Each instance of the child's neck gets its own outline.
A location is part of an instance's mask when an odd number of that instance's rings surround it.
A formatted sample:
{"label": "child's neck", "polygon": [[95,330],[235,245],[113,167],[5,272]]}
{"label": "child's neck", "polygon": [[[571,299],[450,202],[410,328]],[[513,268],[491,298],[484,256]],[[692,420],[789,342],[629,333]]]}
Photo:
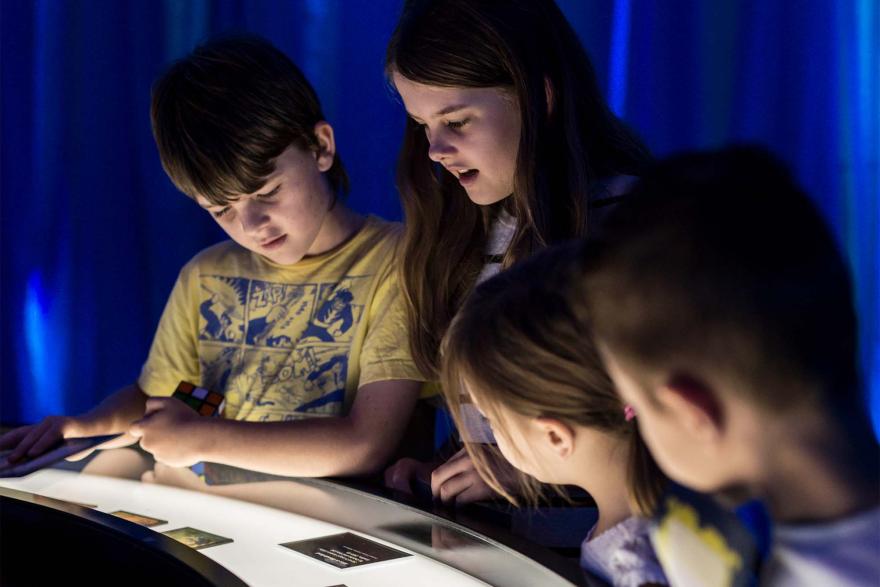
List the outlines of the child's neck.
{"label": "child's neck", "polygon": [[814,411],[790,416],[770,428],[771,432],[765,444],[765,457],[761,465],[761,479],[757,482],[756,492],[762,495],[775,521],[783,523],[821,523],[843,518],[880,505],[880,490],[878,492],[880,452],[869,423],[863,414],[858,414],[844,425],[838,424],[826,415]]}
{"label": "child's neck", "polygon": [[337,200],[332,208],[325,217],[319,232],[306,256],[313,256],[326,253],[348,241],[363,225],[365,220],[363,216],[352,210]]}
{"label": "child's neck", "polygon": [[574,483],[587,491],[595,501],[598,509],[598,519],[592,533],[593,539],[633,515],[629,502],[627,484],[627,466],[628,460],[626,452],[627,446],[625,442],[608,437],[607,442],[593,448],[589,454],[583,454],[580,458],[580,462],[571,464],[579,473]]}

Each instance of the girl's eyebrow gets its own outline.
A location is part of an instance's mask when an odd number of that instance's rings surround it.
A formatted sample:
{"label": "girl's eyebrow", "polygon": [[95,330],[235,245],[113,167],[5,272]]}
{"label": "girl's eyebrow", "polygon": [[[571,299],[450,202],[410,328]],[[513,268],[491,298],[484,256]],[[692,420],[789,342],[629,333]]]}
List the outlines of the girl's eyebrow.
{"label": "girl's eyebrow", "polygon": [[[433,114],[430,118],[436,118],[450,114],[469,107],[469,105],[465,104],[454,104],[445,107]],[[420,118],[416,116],[411,113],[407,112],[408,115],[414,120],[419,123],[423,122]]]}
{"label": "girl's eyebrow", "polygon": [[449,114],[466,108],[469,105],[463,104],[455,104],[446,107],[434,114],[434,118],[441,116],[447,115]]}

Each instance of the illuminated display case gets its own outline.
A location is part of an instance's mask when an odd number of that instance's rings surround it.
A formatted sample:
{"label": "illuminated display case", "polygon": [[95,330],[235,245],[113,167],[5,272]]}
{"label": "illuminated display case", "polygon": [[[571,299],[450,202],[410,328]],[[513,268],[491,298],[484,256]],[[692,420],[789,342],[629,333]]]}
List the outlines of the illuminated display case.
{"label": "illuminated display case", "polygon": [[[278,478],[188,489],[51,468],[17,479],[0,479],[0,511],[2,515],[3,585],[34,584],[62,567],[73,582],[132,584],[241,585],[334,587],[447,586],[562,586],[585,583],[576,561],[516,537],[489,520],[478,531],[439,514],[351,484],[331,480]],[[189,527],[228,541],[197,550],[170,538],[165,532]],[[30,554],[55,552],[52,566],[38,565]],[[151,528],[118,516],[119,510],[147,518],[136,521],[153,524]],[[328,543],[314,540],[333,536]]]}

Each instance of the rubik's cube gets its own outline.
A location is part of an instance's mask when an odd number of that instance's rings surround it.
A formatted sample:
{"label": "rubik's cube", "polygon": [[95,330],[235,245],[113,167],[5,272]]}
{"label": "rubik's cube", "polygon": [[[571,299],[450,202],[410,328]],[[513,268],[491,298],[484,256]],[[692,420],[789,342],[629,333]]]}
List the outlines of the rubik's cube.
{"label": "rubik's cube", "polygon": [[204,416],[213,416],[221,413],[224,406],[225,401],[223,396],[217,393],[204,388],[198,387],[191,383],[185,381],[181,381],[171,396],[182,401]]}

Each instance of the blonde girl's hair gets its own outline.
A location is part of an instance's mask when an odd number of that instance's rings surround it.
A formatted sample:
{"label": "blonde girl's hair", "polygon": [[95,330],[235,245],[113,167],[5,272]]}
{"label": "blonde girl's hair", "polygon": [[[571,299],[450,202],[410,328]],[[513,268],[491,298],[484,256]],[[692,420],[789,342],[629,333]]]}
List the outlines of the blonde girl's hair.
{"label": "blonde girl's hair", "polygon": [[[628,491],[633,508],[642,515],[652,512],[667,481],[643,443],[634,420],[626,421],[624,406],[604,368],[590,332],[586,301],[578,274],[581,266],[580,245],[570,244],[542,251],[478,286],[455,317],[442,344],[442,390],[456,424],[462,429],[460,412],[462,403],[476,399],[484,413],[496,424],[496,434],[508,435],[500,407],[526,417],[549,417],[574,425],[593,428],[618,436],[628,442]],[[513,493],[519,493],[534,505],[539,495],[535,480],[522,478],[517,489],[504,486],[494,472],[492,451],[466,443],[476,468],[490,486],[514,504],[519,503]]]}

